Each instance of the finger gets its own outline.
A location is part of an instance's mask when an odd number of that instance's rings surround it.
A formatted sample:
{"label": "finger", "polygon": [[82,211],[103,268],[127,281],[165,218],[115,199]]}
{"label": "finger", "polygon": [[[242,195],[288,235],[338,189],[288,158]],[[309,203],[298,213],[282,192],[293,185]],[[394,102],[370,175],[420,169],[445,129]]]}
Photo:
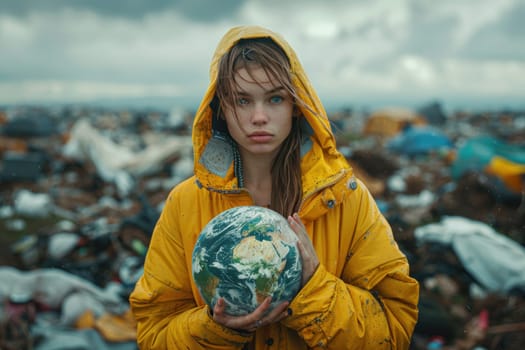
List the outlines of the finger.
{"label": "finger", "polygon": [[300,254],[303,259],[306,259],[309,255],[307,251],[301,241],[300,240],[296,243]]}
{"label": "finger", "polygon": [[263,301],[250,315],[254,320],[254,321],[262,319],[265,316],[266,312],[270,306],[272,298],[269,296],[270,297],[266,297]]}
{"label": "finger", "polygon": [[257,329],[267,324],[267,323],[264,319],[265,314],[271,303],[271,297],[266,297],[263,301],[252,313],[246,315],[243,322],[248,322],[245,327],[248,331],[253,332]]}
{"label": "finger", "polygon": [[267,310],[270,306],[271,301],[271,297],[266,297],[263,301],[252,313],[241,316],[232,316],[225,313],[217,315],[219,316],[218,321],[226,326],[230,328],[249,331],[249,332],[253,332],[258,327],[262,326],[262,320]]}
{"label": "finger", "polygon": [[313,274],[319,264],[319,260],[316,252],[308,235],[305,227],[297,213],[295,213],[288,218],[291,227],[297,235],[298,239],[297,243],[297,247],[301,256],[303,265],[303,269],[301,285],[304,286],[309,280]]}
{"label": "finger", "polygon": [[293,216],[289,216],[288,219],[290,225],[293,230],[297,235],[299,240],[298,239],[297,245],[300,252],[301,256],[306,257],[310,256],[311,254],[310,248],[311,244],[304,244],[306,243],[310,243],[310,239],[308,236],[304,225],[296,212]]}
{"label": "finger", "polygon": [[283,319],[289,315],[288,310],[289,302],[283,302],[275,307],[264,319],[264,324],[268,324],[281,321]]}
{"label": "finger", "polygon": [[283,302],[275,307],[270,313],[261,318],[256,320],[253,324],[252,329],[256,329],[273,323],[278,322],[289,315],[288,308],[289,302]]}
{"label": "finger", "polygon": [[298,213],[294,213],[293,216],[294,220],[298,223],[300,227],[306,231],[306,229]]}
{"label": "finger", "polygon": [[223,298],[219,298],[216,303],[213,309],[213,312],[214,316],[219,316],[219,317],[223,315],[225,311],[225,303]]}
{"label": "finger", "polygon": [[297,234],[300,239],[304,239],[307,235],[306,230],[304,226],[300,220],[297,214],[292,215],[294,216],[289,216],[288,219],[289,224],[293,231]]}

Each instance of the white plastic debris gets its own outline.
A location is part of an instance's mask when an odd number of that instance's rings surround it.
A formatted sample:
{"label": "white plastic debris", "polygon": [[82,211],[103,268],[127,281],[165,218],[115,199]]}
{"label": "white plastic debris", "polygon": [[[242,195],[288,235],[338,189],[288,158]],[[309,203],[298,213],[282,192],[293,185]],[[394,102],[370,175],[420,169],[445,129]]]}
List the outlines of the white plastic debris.
{"label": "white plastic debris", "polygon": [[430,224],[416,228],[414,234],[418,243],[425,242],[438,242],[451,246],[467,271],[489,292],[508,292],[515,288],[525,288],[525,249],[517,242],[497,232],[491,227],[481,222],[470,220],[466,218],[452,216],[443,218],[441,222]]}
{"label": "white plastic debris", "polygon": [[61,220],[56,224],[56,228],[60,230],[67,231],[72,231],[76,227],[75,223],[69,220]]}
{"label": "white plastic debris", "polygon": [[183,157],[174,164],[172,168],[172,175],[175,180],[180,182],[181,181],[189,177],[193,174],[194,167],[194,163],[193,158],[187,157]]}
{"label": "white plastic debris", "polygon": [[4,222],[5,227],[9,230],[14,231],[21,231],[25,230],[27,226],[26,221],[25,221],[21,219],[9,219]]}
{"label": "white plastic debris", "polygon": [[391,191],[398,192],[402,192],[406,190],[406,183],[403,177],[404,176],[398,175],[400,174],[396,174],[391,176],[390,176],[387,181],[387,186]]}
{"label": "white plastic debris", "polygon": [[18,280],[19,276],[19,270],[13,267],[5,266],[0,268],[0,303],[9,296],[11,292],[11,286]]}
{"label": "white plastic debris", "polygon": [[154,174],[164,167],[164,161],[171,157],[180,157],[188,152],[191,148],[191,137],[184,136],[170,137],[164,135],[158,139],[156,143],[150,144],[144,149],[139,152],[135,153],[133,159],[131,159],[124,165],[123,169],[138,177]]}
{"label": "white plastic debris", "polygon": [[174,128],[181,128],[185,126],[186,124],[186,113],[185,109],[181,108],[175,107],[170,112],[168,116],[167,123],[169,127]]}
{"label": "white plastic debris", "polygon": [[432,204],[435,200],[435,194],[430,191],[425,189],[416,195],[405,195],[401,194],[396,196],[395,200],[398,205],[402,208],[419,207],[426,207]]}
{"label": "white plastic debris", "polygon": [[71,137],[69,141],[62,150],[64,155],[80,161],[88,161],[92,162],[101,178],[108,182],[116,183],[118,189],[121,194],[128,194],[132,188],[133,182],[131,175],[122,170],[123,166],[133,157],[133,152],[125,147],[120,146],[101,134],[94,128],[90,124],[86,119],[80,119],[75,124],[71,130]]}
{"label": "white plastic debris", "polygon": [[[116,314],[120,314],[128,308],[127,304],[122,301],[115,288],[107,289],[101,288],[89,281],[63,270],[54,268],[41,268],[29,271],[24,271],[9,267],[0,267],[0,280],[3,286],[0,290],[2,295],[10,295],[27,293],[31,293],[33,300],[38,303],[46,306],[52,310],[60,310],[61,314],[61,318],[64,322],[72,320],[75,315],[79,315],[83,312],[95,306],[98,313],[105,312]],[[80,299],[76,297],[67,303],[68,307],[66,309],[64,304],[69,297],[79,293],[84,296],[85,302],[80,304],[74,302]]]}
{"label": "white plastic debris", "polygon": [[97,319],[105,313],[105,308],[103,303],[91,294],[84,291],[78,291],[66,296],[61,306],[61,310],[60,323],[63,325],[73,325],[78,318],[86,312],[86,310],[90,310]]}
{"label": "white plastic debris", "polygon": [[80,239],[79,235],[72,233],[66,233],[56,233],[50,236],[48,244],[48,254],[50,258],[58,260],[62,258],[72,251]]}
{"label": "white plastic debris", "polygon": [[14,215],[14,211],[13,207],[9,206],[1,206],[0,209],[0,219],[5,219],[13,216]]}
{"label": "white plastic debris", "polygon": [[19,214],[25,215],[33,217],[43,217],[48,215],[52,208],[52,201],[50,195],[45,193],[34,193],[28,190],[23,189],[18,191],[15,195],[14,202],[15,211]]}
{"label": "white plastic debris", "polygon": [[85,119],[79,119],[71,130],[71,138],[62,151],[65,156],[81,161],[88,161],[94,165],[99,176],[105,181],[115,184],[121,195],[126,196],[134,188],[134,177],[148,175],[161,169],[165,160],[182,152],[186,153],[191,147],[191,137],[160,137],[156,143],[150,144],[143,150],[137,151],[114,142],[102,134]]}
{"label": "white plastic debris", "polygon": [[[58,329],[51,327],[45,327],[40,325],[32,326],[32,331],[39,340],[33,349],[38,350],[93,350],[91,349],[103,350],[116,349],[108,344],[107,344],[98,332],[93,329],[85,329],[81,330],[71,329]],[[117,344],[117,349],[137,349],[132,347],[120,347],[121,344]]]}

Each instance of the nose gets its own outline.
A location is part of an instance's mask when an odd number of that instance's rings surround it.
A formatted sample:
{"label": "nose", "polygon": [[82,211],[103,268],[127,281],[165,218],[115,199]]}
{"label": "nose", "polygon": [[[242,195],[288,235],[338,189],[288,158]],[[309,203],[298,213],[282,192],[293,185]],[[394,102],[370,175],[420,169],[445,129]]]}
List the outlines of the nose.
{"label": "nose", "polygon": [[264,105],[257,103],[254,107],[253,112],[252,110],[251,122],[256,125],[263,125],[267,123],[268,121],[268,116],[267,112],[264,107]]}

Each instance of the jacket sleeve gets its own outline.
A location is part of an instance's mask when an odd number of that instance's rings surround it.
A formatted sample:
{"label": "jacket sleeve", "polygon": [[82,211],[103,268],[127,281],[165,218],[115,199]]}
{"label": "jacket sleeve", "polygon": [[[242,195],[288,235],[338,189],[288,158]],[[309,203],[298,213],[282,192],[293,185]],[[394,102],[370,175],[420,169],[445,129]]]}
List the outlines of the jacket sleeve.
{"label": "jacket sleeve", "polygon": [[328,271],[322,263],[312,277],[290,304],[292,315],[283,321],[286,326],[296,330],[311,349],[408,349],[418,313],[417,306],[419,294],[419,286],[416,280],[410,277],[407,259],[399,249],[392,235],[391,228],[379,211],[375,202],[366,188],[360,182],[359,188],[343,203],[338,224],[330,223],[327,227],[340,231],[324,233],[331,235],[336,234],[340,235],[339,240],[333,239],[345,248],[344,241],[348,240],[345,262],[340,277]]}
{"label": "jacket sleeve", "polygon": [[141,349],[240,349],[252,339],[252,335],[242,334],[221,326],[212,319],[207,306],[197,306],[192,292],[186,254],[193,253],[185,251],[179,221],[189,221],[179,216],[180,210],[176,194],[172,192],[169,197],[153,233],[144,266],[144,273],[137,283],[129,298],[131,308],[137,322],[137,342]]}

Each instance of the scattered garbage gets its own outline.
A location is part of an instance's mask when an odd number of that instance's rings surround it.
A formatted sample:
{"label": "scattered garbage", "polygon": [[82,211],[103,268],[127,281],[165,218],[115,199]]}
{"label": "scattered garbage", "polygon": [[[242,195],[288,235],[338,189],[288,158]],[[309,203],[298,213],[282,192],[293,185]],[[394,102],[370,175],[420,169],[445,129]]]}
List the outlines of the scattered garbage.
{"label": "scattered garbage", "polygon": [[25,138],[32,137],[48,137],[54,134],[58,131],[50,117],[46,114],[44,109],[39,111],[26,111],[25,114],[15,116],[4,125],[2,129],[3,134],[10,137],[21,137]]}
{"label": "scattered garbage", "polygon": [[433,223],[416,228],[414,234],[417,242],[437,242],[451,246],[468,272],[489,292],[518,293],[525,295],[525,247],[497,232],[491,227],[484,223],[471,220],[461,217],[445,217],[438,223]]}
{"label": "scattered garbage", "polygon": [[164,137],[155,144],[138,151],[115,142],[101,134],[86,120],[82,119],[75,123],[72,129],[70,138],[63,151],[64,156],[80,161],[91,162],[95,167],[99,176],[105,181],[115,183],[121,195],[125,197],[129,195],[134,185],[134,176],[144,176],[159,171],[168,157],[175,157],[180,151],[181,155],[191,147],[191,137]]}
{"label": "scattered garbage", "polygon": [[422,106],[417,109],[417,113],[423,116],[428,123],[432,125],[436,125],[440,126],[445,124],[447,120],[447,117],[440,103],[436,101],[428,103]]}
{"label": "scattered garbage", "polygon": [[5,182],[19,182],[23,181],[34,182],[43,177],[48,160],[42,153],[34,152],[26,152],[22,153],[18,152],[6,152],[0,162],[0,181]]}
{"label": "scattered garbage", "polygon": [[[0,349],[35,350],[80,349],[136,349],[136,325],[129,309],[128,296],[141,274],[152,231],[171,188],[192,174],[191,114],[176,108],[167,112],[155,110],[126,110],[68,106],[60,108],[19,107],[20,111],[0,112],[1,135],[0,140]],[[335,114],[333,123],[339,147],[359,178],[367,185],[390,224],[397,242],[411,264],[411,273],[420,283],[419,318],[410,350],[437,349],[460,350],[483,349],[521,349],[525,341],[525,197],[524,184],[525,162],[525,115],[522,111],[478,112],[459,111],[445,115],[439,103],[433,102],[417,110],[386,108],[369,113],[348,108]]]}

